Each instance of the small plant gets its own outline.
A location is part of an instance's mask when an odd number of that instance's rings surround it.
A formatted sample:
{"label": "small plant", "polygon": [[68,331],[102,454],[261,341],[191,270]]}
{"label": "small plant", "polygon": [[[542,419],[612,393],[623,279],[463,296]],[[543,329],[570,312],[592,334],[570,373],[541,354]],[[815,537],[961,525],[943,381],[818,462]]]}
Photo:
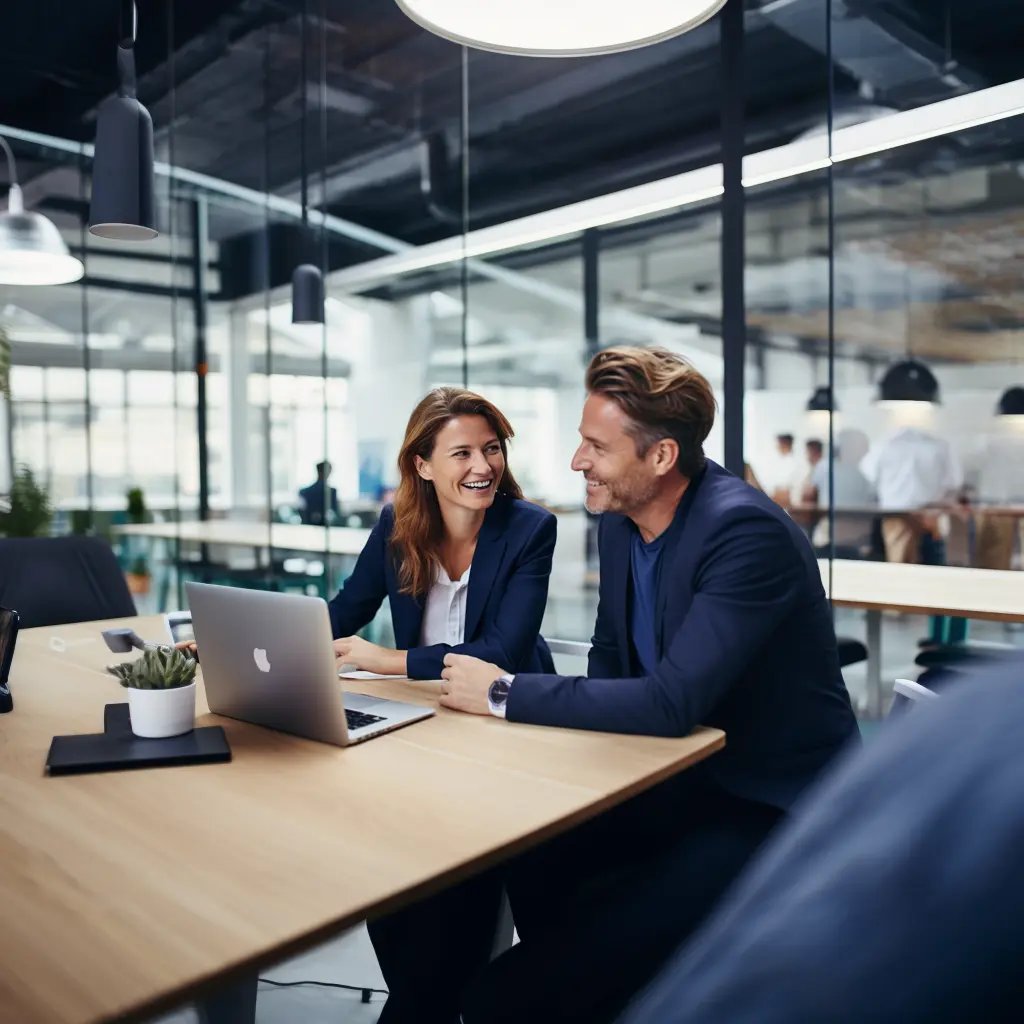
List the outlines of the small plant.
{"label": "small plant", "polygon": [[129,571],[130,574],[140,576],[150,576],[147,558],[143,555],[137,555],[132,562]]}
{"label": "small plant", "polygon": [[9,339],[4,329],[0,326],[0,396],[10,398],[10,380],[11,358],[11,348]]}
{"label": "small plant", "polygon": [[17,469],[7,501],[9,507],[0,513],[0,533],[9,537],[32,537],[43,536],[48,532],[52,517],[52,513],[46,491],[36,483],[34,475],[28,466],[22,465]]}
{"label": "small plant", "polygon": [[138,487],[133,487],[128,490],[126,494],[127,502],[127,515],[130,522],[136,524],[142,523],[146,520],[147,510],[144,498],[144,493],[142,489]]}
{"label": "small plant", "polygon": [[123,687],[146,690],[176,689],[190,685],[194,679],[198,663],[179,649],[168,645],[162,645],[146,651],[139,659],[109,667],[108,671],[119,679]]}

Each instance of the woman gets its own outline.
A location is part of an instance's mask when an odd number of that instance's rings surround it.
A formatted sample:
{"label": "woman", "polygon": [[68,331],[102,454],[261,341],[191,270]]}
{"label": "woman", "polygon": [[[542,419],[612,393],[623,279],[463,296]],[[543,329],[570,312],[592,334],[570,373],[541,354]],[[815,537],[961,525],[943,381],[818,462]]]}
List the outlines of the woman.
{"label": "woman", "polygon": [[[373,672],[429,679],[440,679],[445,654],[453,650],[520,671],[553,672],[551,656],[539,632],[547,595],[556,531],[554,515],[526,501],[507,464],[507,442],[514,434],[505,416],[488,400],[461,388],[443,387],[431,391],[416,407],[408,422],[398,461],[400,480],[393,505],[385,508],[349,578],[328,605],[338,661]],[[489,960],[500,913],[501,883],[494,873],[485,873],[367,926],[390,992],[380,1024],[456,1024],[463,988]],[[354,634],[372,620],[386,596],[390,604],[396,648],[384,648]],[[237,1014],[239,1003],[256,995],[250,982],[200,1007],[205,1021],[217,1022],[225,1005]]]}
{"label": "woman", "polygon": [[[411,414],[398,460],[400,479],[393,505],[385,508],[349,578],[329,605],[336,654],[341,662],[372,672],[428,679],[440,678],[445,654],[453,650],[522,671],[553,671],[550,654],[539,632],[546,599],[556,528],[553,515],[522,500],[522,493],[507,465],[507,442],[513,430],[501,412],[483,397],[462,389],[446,387],[430,391]],[[354,634],[371,621],[386,595],[390,605],[397,649],[383,648]]]}

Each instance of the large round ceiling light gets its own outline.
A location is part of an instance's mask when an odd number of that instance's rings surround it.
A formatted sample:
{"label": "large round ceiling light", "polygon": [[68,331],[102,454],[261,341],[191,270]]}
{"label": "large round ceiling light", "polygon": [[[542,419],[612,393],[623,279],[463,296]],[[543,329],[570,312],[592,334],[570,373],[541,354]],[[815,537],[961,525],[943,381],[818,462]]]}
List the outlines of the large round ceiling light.
{"label": "large round ceiling light", "polygon": [[431,32],[470,47],[512,54],[559,57],[609,53],[641,47],[680,35],[703,23],[723,7],[727,0],[630,0],[626,5],[603,0],[431,0],[396,0],[400,8],[412,19]]}

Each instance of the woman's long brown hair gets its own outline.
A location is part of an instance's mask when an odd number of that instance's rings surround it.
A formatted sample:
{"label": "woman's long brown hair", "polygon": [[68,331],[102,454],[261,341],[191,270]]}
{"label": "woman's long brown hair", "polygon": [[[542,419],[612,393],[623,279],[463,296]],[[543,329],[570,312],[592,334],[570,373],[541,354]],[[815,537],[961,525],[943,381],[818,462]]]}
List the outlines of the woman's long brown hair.
{"label": "woman's long brown hair", "polygon": [[507,418],[490,402],[476,393],[456,387],[439,387],[427,394],[414,409],[409,420],[398,459],[399,481],[394,500],[394,526],[390,542],[397,561],[401,592],[420,598],[425,596],[435,581],[437,569],[441,565],[440,552],[444,536],[444,528],[434,484],[420,476],[416,467],[416,456],[428,461],[433,453],[437,435],[448,422],[459,416],[478,415],[485,418],[497,436],[504,460],[504,472],[496,487],[497,492],[516,498],[522,498],[522,491],[508,467],[507,441],[514,435]]}

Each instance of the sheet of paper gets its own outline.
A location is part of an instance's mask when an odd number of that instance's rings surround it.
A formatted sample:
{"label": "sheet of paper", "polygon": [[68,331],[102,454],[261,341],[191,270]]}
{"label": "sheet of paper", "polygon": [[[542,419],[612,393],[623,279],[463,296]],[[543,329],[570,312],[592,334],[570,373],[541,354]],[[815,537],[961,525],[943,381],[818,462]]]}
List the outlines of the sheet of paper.
{"label": "sheet of paper", "polygon": [[406,677],[397,675],[380,674],[362,670],[342,666],[338,672],[339,678],[346,679],[360,680],[373,679],[402,679]]}

